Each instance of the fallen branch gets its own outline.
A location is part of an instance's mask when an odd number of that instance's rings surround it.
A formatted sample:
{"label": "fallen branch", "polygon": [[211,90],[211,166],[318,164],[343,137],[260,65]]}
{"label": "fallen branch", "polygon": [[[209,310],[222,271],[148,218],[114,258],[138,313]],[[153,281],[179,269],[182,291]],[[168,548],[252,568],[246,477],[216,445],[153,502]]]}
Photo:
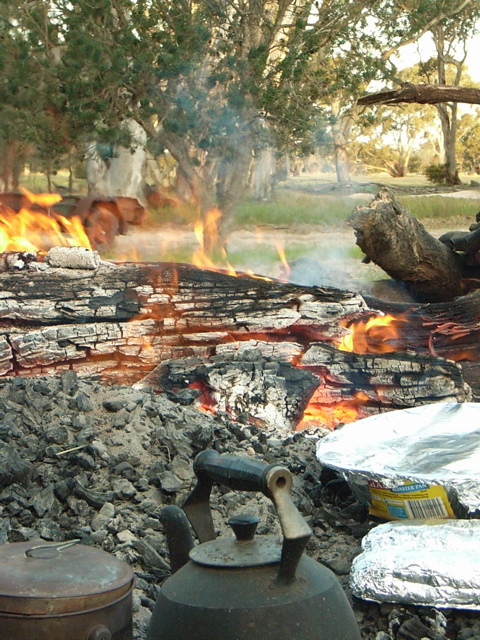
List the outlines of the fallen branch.
{"label": "fallen branch", "polygon": [[385,90],[364,96],[357,100],[357,104],[361,106],[365,106],[377,104],[389,104],[408,103],[431,104],[450,102],[473,104],[480,104],[480,89],[471,87],[461,87],[453,85],[441,85],[423,84],[403,83],[400,88],[391,90]]}

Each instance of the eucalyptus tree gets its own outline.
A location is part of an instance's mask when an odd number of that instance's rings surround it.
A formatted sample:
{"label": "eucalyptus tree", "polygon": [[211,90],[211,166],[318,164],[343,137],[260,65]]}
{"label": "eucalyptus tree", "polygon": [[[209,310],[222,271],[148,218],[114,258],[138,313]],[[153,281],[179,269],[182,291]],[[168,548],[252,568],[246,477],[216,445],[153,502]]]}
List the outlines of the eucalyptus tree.
{"label": "eucalyptus tree", "polygon": [[[477,22],[480,17],[480,7],[474,11],[468,10],[453,19],[446,19],[432,27],[431,32],[436,52],[435,56],[421,66],[421,75],[425,81],[431,84],[459,86],[461,84],[471,84],[471,80],[465,77],[465,64],[468,40],[477,29]],[[452,185],[460,183],[457,166],[456,154],[458,103],[454,102],[443,102],[435,105],[441,123],[443,138],[446,183]]]}
{"label": "eucalyptus tree", "polygon": [[[367,112],[358,108],[357,99],[367,91],[372,81],[382,81],[395,84],[404,81],[396,66],[396,55],[403,46],[417,42],[422,36],[448,25],[467,22],[471,33],[471,26],[477,21],[479,8],[476,0],[413,0],[401,3],[391,2],[365,3],[364,19],[359,23],[360,32],[343,43],[338,42],[334,49],[335,56],[326,62],[332,74],[327,102],[324,106],[323,125],[326,129],[334,152],[338,182],[346,185],[350,180],[348,161],[348,146],[355,137],[359,127],[370,128],[378,112]],[[325,59],[320,59],[316,64],[325,65]]]}
{"label": "eucalyptus tree", "polygon": [[[443,16],[452,15],[475,0],[414,0],[398,3],[393,0],[90,0],[25,0],[15,9],[8,0],[0,1],[10,20],[7,31],[13,29],[37,69],[28,65],[28,91],[37,90],[41,116],[32,115],[32,134],[48,156],[54,157],[53,146],[80,145],[81,140],[96,135],[101,143],[130,145],[127,123],[133,118],[144,128],[156,150],[167,150],[176,160],[180,171],[197,199],[200,213],[206,222],[208,211],[217,206],[222,212],[222,241],[227,238],[237,203],[244,193],[253,152],[264,145],[305,152],[312,148],[320,117],[341,118],[328,113],[329,106],[338,96],[354,98],[372,78],[384,77],[389,71],[386,62],[401,43],[412,40]],[[34,99],[30,113],[35,113]]]}
{"label": "eucalyptus tree", "polygon": [[328,56],[334,43],[345,42],[351,37],[351,28],[365,19],[365,3],[346,0],[334,3],[311,0],[174,0],[79,0],[74,3],[64,0],[51,0],[60,17],[63,46],[61,64],[57,69],[70,122],[80,128],[90,123],[104,142],[118,139],[121,123],[133,117],[146,130],[157,149],[167,150],[176,160],[180,171],[198,202],[200,215],[206,219],[208,212],[217,206],[222,212],[221,236],[226,239],[238,203],[245,189],[253,151],[263,145],[272,145],[279,149],[308,149],[313,122],[321,109],[320,100],[327,92],[329,79],[320,66],[312,71],[310,61],[314,55]]}

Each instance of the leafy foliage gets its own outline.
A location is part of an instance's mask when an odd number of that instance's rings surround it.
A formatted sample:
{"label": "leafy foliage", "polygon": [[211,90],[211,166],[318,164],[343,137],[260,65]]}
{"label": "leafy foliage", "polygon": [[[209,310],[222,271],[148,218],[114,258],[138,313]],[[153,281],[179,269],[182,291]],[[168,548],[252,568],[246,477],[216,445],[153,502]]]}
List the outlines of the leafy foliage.
{"label": "leafy foliage", "polygon": [[446,169],[445,164],[432,164],[426,167],[424,174],[430,182],[437,185],[444,184],[446,180]]}

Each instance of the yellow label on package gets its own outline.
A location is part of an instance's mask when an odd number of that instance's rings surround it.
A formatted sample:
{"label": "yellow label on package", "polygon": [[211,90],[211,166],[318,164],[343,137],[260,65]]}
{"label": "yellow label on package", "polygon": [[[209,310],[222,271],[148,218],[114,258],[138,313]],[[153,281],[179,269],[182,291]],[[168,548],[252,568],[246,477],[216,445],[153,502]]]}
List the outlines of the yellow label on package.
{"label": "yellow label on package", "polygon": [[390,489],[385,487],[382,483],[375,481],[369,481],[370,504],[368,512],[372,515],[391,520],[442,518],[455,518],[445,490],[441,485],[430,485],[418,482],[407,482],[395,488]]}

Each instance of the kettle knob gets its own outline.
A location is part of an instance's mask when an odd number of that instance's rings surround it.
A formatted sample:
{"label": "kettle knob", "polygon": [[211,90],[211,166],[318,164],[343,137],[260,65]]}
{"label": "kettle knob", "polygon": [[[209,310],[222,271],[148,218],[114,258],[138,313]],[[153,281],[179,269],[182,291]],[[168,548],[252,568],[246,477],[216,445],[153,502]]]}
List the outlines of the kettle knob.
{"label": "kettle knob", "polygon": [[228,520],[227,524],[231,526],[237,541],[248,541],[253,539],[260,519],[256,516],[251,514],[242,514],[240,515],[233,516]]}

